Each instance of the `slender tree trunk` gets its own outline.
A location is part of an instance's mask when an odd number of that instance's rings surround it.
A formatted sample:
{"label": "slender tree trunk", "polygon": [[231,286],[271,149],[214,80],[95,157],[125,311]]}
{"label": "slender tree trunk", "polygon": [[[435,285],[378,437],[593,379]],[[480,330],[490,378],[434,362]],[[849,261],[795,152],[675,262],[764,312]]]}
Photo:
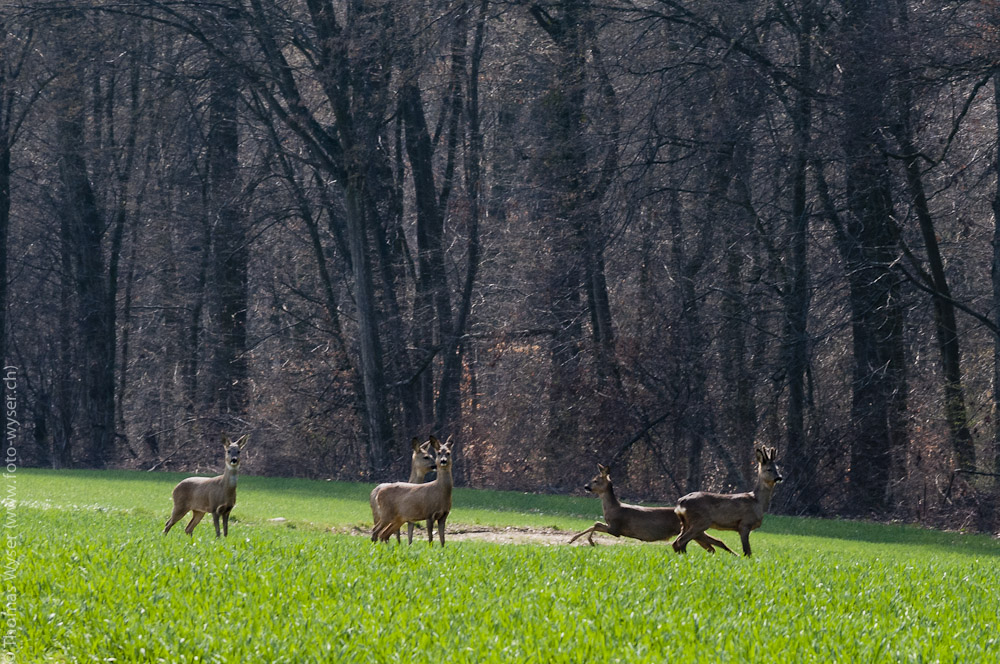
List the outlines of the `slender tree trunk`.
{"label": "slender tree trunk", "polygon": [[10,180],[11,176],[11,151],[13,139],[10,111],[13,107],[14,92],[11,88],[12,83],[9,79],[10,66],[8,60],[7,29],[0,21],[0,362],[4,365],[8,364],[7,349],[7,252],[10,220],[11,200]]}
{"label": "slender tree trunk", "polygon": [[354,270],[355,294],[359,317],[359,337],[362,383],[364,388],[365,412],[368,434],[370,463],[375,473],[383,470],[388,464],[392,430],[385,396],[385,381],[374,289],[364,213],[358,199],[362,183],[358,181],[359,175],[354,175],[348,185],[346,193],[349,242]]}
{"label": "slender tree trunk", "polygon": [[[458,312],[451,340],[447,339],[443,352],[443,364],[434,429],[445,434],[461,416],[460,386],[464,345],[461,340],[467,329],[472,307],[473,292],[479,267],[481,248],[479,225],[481,213],[483,140],[479,114],[479,78],[485,40],[486,20],[489,0],[481,0],[471,53],[466,108],[468,139],[465,164],[466,191],[468,204],[466,262],[465,276],[458,305]],[[463,2],[458,11],[464,15],[467,11],[467,4]],[[464,20],[459,27],[464,30]]]}
{"label": "slender tree trunk", "polygon": [[[814,453],[807,448],[805,430],[806,391],[805,384],[809,353],[808,318],[810,303],[808,251],[809,211],[807,205],[807,156],[809,148],[811,119],[811,100],[807,92],[799,91],[793,115],[794,149],[792,172],[792,205],[789,223],[790,237],[785,291],[783,302],[785,316],[783,356],[788,388],[788,397],[786,421],[787,449],[786,455],[787,475],[798,492],[800,501],[807,507],[811,506],[814,494],[811,490],[816,471]],[[811,42],[812,38],[811,3],[803,6],[798,49],[798,66],[801,78],[808,80],[811,67]]]}
{"label": "slender tree trunk", "polygon": [[8,334],[8,244],[11,216],[11,156],[21,124],[25,119],[33,101],[26,101],[29,97],[23,89],[25,80],[32,80],[22,74],[23,69],[36,52],[33,29],[23,31],[13,27],[0,17],[0,358],[5,364],[9,361]]}
{"label": "slender tree trunk", "polygon": [[[0,109],[0,360],[4,365],[8,364],[7,347],[7,300],[8,296],[7,279],[7,259],[11,201],[10,196],[10,187],[11,165],[10,142],[6,114]],[[0,104],[5,99],[4,90],[0,87]]]}
{"label": "slender tree trunk", "polygon": [[[417,289],[417,301],[415,327],[420,332],[417,341],[425,353],[433,354],[437,345],[445,342],[452,337],[453,318],[445,268],[443,243],[444,233],[444,217],[439,206],[433,166],[433,150],[425,119],[420,91],[414,83],[408,83],[401,92],[401,112],[405,122],[406,148],[411,167],[416,201],[418,266]],[[433,421],[435,383],[433,365],[429,362],[418,378],[422,417],[425,422]]]}
{"label": "slender tree trunk", "polygon": [[[202,385],[199,381],[203,339],[203,323],[209,267],[212,259],[211,242],[211,229],[206,222],[202,232],[202,241],[192,249],[192,253],[197,253],[198,268],[190,295],[191,301],[188,308],[189,314],[184,320],[183,337],[182,377],[186,408],[189,416],[193,416],[200,407]],[[214,395],[209,394],[207,401],[211,404],[214,400]]]}
{"label": "slender tree trunk", "polygon": [[72,247],[69,215],[62,214],[60,219],[59,248],[59,302],[57,318],[60,333],[56,340],[57,356],[53,391],[55,411],[53,436],[52,463],[54,468],[71,468],[74,464],[73,456],[79,382],[74,375],[74,369],[77,365],[74,342],[76,335],[73,307],[75,292],[73,284]]}
{"label": "slender tree trunk", "polygon": [[[994,322],[1000,328],[1000,155],[998,155],[996,166],[996,188],[992,202],[994,221],[992,279]],[[993,470],[998,476],[995,480],[996,489],[1000,492],[1000,335],[994,335],[993,402],[993,421],[994,425],[993,448]],[[1000,138],[1000,69],[996,69],[993,76],[996,133]]]}
{"label": "slender tree trunk", "polygon": [[733,168],[736,205],[733,216],[734,224],[726,231],[725,269],[726,285],[721,304],[723,317],[722,337],[726,348],[721,359],[725,386],[726,403],[722,406],[727,415],[727,435],[723,437],[733,450],[738,461],[730,466],[727,482],[731,490],[741,490],[750,482],[757,428],[757,410],[755,402],[752,367],[752,352],[747,347],[749,331],[754,327],[752,310],[747,304],[746,291],[746,257],[749,253],[745,239],[753,230],[751,186],[748,178],[752,170],[751,147],[749,136],[740,136],[733,157]]}
{"label": "slender tree trunk", "polygon": [[905,168],[913,205],[921,230],[928,259],[930,286],[933,291],[934,319],[943,373],[944,413],[949,430],[957,468],[972,470],[976,468],[974,441],[970,430],[962,382],[961,353],[954,305],[944,268],[936,233],[927,200],[914,147],[907,136],[900,142],[905,156]]}

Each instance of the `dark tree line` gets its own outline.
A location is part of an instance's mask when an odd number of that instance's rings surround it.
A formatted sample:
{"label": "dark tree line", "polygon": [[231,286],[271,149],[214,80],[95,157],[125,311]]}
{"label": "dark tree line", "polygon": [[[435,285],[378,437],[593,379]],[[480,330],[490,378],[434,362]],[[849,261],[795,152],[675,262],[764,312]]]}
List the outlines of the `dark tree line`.
{"label": "dark tree line", "polygon": [[1000,7],[996,3],[851,0],[612,0],[385,2],[317,0],[91,0],[80,2],[0,1],[0,248],[4,267],[1,349],[26,379],[27,462],[53,466],[202,467],[214,464],[214,441],[222,432],[253,433],[255,472],[365,479],[400,475],[408,439],[431,432],[456,441],[459,481],[478,486],[569,491],[599,462],[620,466],[623,489],[665,501],[694,488],[732,489],[747,484],[755,441],[778,447],[788,481],[776,498],[787,511],[892,515],[923,520],[960,513],[988,527],[1000,482],[1000,311],[997,54]]}

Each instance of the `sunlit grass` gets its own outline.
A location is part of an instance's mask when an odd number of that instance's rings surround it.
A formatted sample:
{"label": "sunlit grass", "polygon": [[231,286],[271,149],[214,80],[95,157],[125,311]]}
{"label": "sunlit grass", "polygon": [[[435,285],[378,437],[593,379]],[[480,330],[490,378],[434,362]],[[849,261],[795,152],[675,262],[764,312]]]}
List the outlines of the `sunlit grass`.
{"label": "sunlit grass", "polygon": [[[240,476],[237,494],[237,505],[232,514],[233,521],[258,525],[281,517],[289,525],[345,530],[372,527],[369,494],[374,484],[248,476]],[[174,473],[148,473],[129,471],[58,471],[25,469],[20,472],[26,480],[20,490],[19,499],[30,504],[59,507],[91,506],[153,516],[166,520],[171,508],[171,493],[173,486],[187,475]],[[517,526],[536,528],[559,528],[567,530],[589,526],[601,513],[600,501],[584,497],[544,496],[514,492],[482,491],[457,488],[454,495],[455,510],[449,522],[457,526],[461,524],[497,527]]]}
{"label": "sunlit grass", "polygon": [[[513,545],[453,541],[446,547],[374,545],[365,538],[331,533],[327,528],[369,527],[368,486],[244,477],[228,539],[215,540],[213,528],[202,525],[191,539],[176,532],[160,536],[176,476],[26,471],[18,477],[17,533],[20,557],[17,580],[20,635],[17,661],[404,662],[659,662],[677,659],[719,662],[991,662],[1000,660],[996,592],[1000,585],[1000,544],[985,537],[938,533],[914,528],[770,517],[753,537],[754,559],[708,554],[698,549],[679,557],[662,544],[602,547]],[[525,496],[468,492],[456,495],[453,518],[457,523],[528,521],[574,529],[590,524],[600,507],[596,500]],[[293,527],[272,527],[266,519],[284,516]]]}

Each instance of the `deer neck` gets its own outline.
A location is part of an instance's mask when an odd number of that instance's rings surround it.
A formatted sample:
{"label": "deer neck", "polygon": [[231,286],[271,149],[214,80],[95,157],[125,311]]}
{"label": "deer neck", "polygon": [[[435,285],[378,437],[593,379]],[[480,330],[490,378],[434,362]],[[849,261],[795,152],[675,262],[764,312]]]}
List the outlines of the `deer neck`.
{"label": "deer neck", "polygon": [[774,492],[775,485],[773,483],[769,486],[764,482],[763,478],[759,476],[753,493],[762,513],[768,511],[772,496]]}
{"label": "deer neck", "polygon": [[223,479],[222,483],[225,488],[234,492],[236,488],[238,479],[238,469],[235,469],[227,463],[223,475]]}
{"label": "deer neck", "polygon": [[437,471],[438,475],[434,481],[440,486],[444,488],[449,495],[453,486],[453,480],[451,464],[449,463],[444,468],[438,467]]}
{"label": "deer neck", "polygon": [[605,515],[613,513],[621,508],[621,504],[614,492],[613,486],[609,484],[606,491],[601,496],[602,504],[602,508]]}

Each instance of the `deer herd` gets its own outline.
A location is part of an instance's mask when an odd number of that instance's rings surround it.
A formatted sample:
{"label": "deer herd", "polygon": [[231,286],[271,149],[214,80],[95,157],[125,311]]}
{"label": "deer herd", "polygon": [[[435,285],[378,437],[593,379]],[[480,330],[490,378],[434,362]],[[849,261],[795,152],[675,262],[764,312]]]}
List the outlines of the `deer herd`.
{"label": "deer herd", "polygon": [[[760,527],[776,486],[782,479],[775,461],[776,449],[760,447],[756,449],[757,479],[755,488],[747,493],[727,494],[698,491],[682,496],[675,507],[647,507],[620,502],[615,495],[608,467],[598,464],[598,473],[584,488],[601,498],[604,520],[570,539],[569,544],[586,535],[588,544],[594,546],[593,534],[597,532],[649,542],[673,539],[672,547],[676,553],[685,553],[687,544],[693,540],[711,554],[718,548],[734,553],[726,544],[706,533],[708,529],[735,531],[739,532],[744,556],[751,556],[749,533]],[[386,542],[393,536],[400,542],[402,525],[408,524],[408,542],[412,544],[415,524],[425,521],[429,544],[433,544],[433,528],[436,523],[441,546],[445,545],[445,524],[451,509],[453,481],[451,445],[431,436],[425,443],[414,437],[411,446],[411,473],[408,481],[378,484],[369,495],[373,524],[370,540]],[[177,484],[172,492],[173,510],[165,525],[164,534],[189,512],[194,513],[184,532],[190,536],[205,514],[212,514],[217,536],[228,536],[229,515],[235,505],[240,455],[249,438],[245,435],[233,443],[224,435],[225,467],[223,474],[215,477],[189,477]],[[429,482],[423,481],[432,470],[437,476]]]}

